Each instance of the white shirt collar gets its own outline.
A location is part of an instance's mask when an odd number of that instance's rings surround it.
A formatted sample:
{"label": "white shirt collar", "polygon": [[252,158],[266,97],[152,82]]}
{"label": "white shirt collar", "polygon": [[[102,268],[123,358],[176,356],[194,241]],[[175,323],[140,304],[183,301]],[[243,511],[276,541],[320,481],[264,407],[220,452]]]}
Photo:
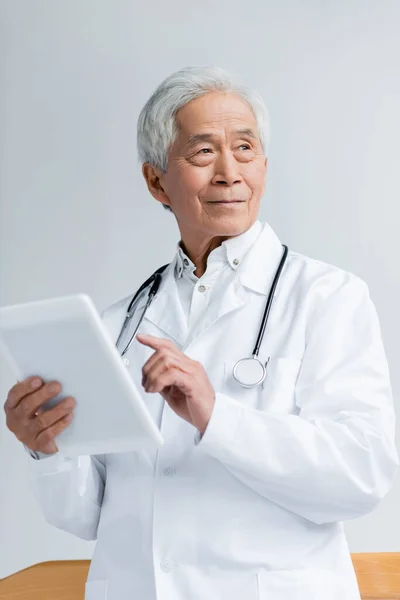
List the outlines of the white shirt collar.
{"label": "white shirt collar", "polygon": [[[230,265],[233,270],[237,270],[242,261],[247,253],[253,245],[261,232],[263,227],[261,222],[258,219],[250,228],[240,235],[230,238],[222,243],[219,247],[215,248],[210,254],[207,262],[222,262]],[[196,267],[183,250],[179,242],[177,246],[176,265],[175,274],[177,278],[181,278],[184,271],[189,275],[193,275]]]}

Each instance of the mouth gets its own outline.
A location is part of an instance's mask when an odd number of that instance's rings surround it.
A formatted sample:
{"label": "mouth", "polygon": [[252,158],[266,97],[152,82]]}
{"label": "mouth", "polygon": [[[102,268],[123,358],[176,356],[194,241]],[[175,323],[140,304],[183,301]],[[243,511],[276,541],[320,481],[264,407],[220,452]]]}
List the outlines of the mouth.
{"label": "mouth", "polygon": [[209,204],[226,205],[233,204],[239,204],[247,202],[244,200],[239,200],[233,199],[235,200],[228,200],[214,201],[210,201],[206,203]]}

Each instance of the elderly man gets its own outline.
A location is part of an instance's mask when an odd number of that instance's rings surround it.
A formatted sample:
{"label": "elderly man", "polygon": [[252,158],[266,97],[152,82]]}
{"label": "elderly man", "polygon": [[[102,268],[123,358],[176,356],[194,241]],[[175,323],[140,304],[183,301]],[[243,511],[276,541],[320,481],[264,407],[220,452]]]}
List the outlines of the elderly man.
{"label": "elderly man", "polygon": [[[176,217],[181,237],[173,260],[163,272],[160,288],[141,325],[141,332],[124,357],[131,376],[143,390],[144,399],[166,442],[160,450],[69,458],[58,453],[54,437],[70,423],[75,402],[71,397],[44,414],[39,406],[60,391],[59,385],[28,379],[11,389],[5,405],[8,425],[31,452],[35,492],[46,519],[55,526],[87,540],[98,539],[86,587],[86,600],[355,600],[360,598],[342,522],[371,512],[391,487],[398,463],[394,442],[394,417],[389,376],[378,320],[365,283],[353,274],[285,249],[270,226],[256,219],[265,186],[268,139],[268,115],[262,100],[219,69],[187,68],[167,78],[146,103],[138,120],[138,148],[149,193]],[[132,294],[104,312],[104,321],[116,341]],[[268,297],[275,296],[262,342],[255,344]],[[261,368],[261,375],[237,368],[237,362],[254,354],[259,360],[240,364]],[[135,315],[138,321],[146,304],[148,287],[136,302]]]}

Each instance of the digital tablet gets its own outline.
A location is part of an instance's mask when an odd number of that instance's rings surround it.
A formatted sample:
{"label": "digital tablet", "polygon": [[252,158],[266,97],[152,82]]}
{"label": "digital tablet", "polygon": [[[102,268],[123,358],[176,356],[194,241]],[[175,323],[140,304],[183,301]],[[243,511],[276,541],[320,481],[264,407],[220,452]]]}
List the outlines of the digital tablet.
{"label": "digital tablet", "polygon": [[50,408],[67,396],[73,396],[76,401],[73,422],[54,439],[59,451],[67,456],[134,451],[161,446],[163,442],[162,434],[148,411],[139,391],[131,378],[90,297],[84,294],[78,294],[0,308],[0,349],[19,382],[35,374],[47,382],[54,379],[62,385],[62,393],[46,403],[45,408]]}

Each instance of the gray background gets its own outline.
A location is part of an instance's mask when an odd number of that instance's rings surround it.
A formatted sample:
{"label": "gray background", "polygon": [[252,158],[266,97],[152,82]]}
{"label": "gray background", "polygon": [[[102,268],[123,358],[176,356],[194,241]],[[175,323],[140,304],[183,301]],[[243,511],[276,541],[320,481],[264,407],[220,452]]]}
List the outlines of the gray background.
{"label": "gray background", "polygon": [[[0,304],[4,305],[78,292],[88,293],[100,309],[135,290],[154,269],[172,258],[179,235],[173,216],[163,210],[146,191],[137,160],[135,145],[135,121],[145,100],[164,77],[185,65],[219,65],[234,72],[263,95],[269,108],[272,130],[266,190],[260,213],[292,249],[352,271],[367,281],[379,313],[391,370],[397,411],[399,407],[400,373],[398,367],[400,286],[398,270],[400,95],[400,2],[383,0],[293,1],[240,0],[190,2],[183,0],[140,2],[117,0],[0,0]],[[4,413],[0,418],[0,577],[42,560],[89,558],[94,546],[46,525],[29,489],[28,457],[4,425]],[[374,513],[346,525],[351,551],[400,551],[400,480]],[[4,399],[14,379],[2,363],[0,397]]]}

